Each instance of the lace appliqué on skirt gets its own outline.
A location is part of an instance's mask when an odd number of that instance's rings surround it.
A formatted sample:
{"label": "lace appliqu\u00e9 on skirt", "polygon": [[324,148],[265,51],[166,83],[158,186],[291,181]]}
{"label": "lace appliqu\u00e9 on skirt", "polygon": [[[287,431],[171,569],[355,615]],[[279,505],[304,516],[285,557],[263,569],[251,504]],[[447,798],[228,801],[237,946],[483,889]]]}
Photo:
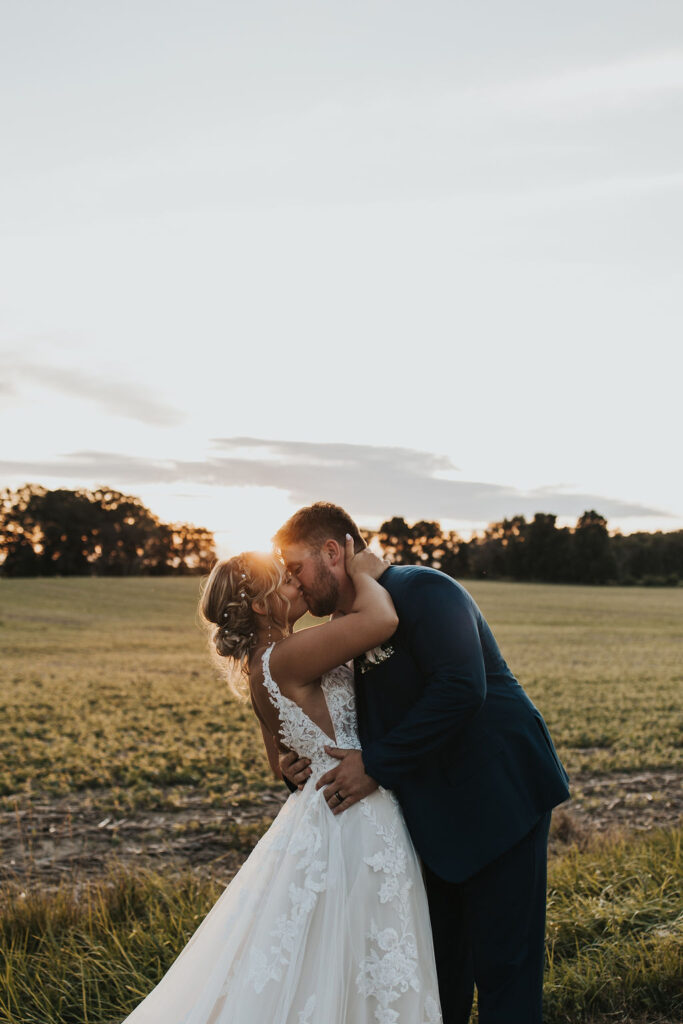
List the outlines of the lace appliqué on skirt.
{"label": "lace appliqu\u00e9 on skirt", "polygon": [[[372,855],[364,857],[364,862],[375,872],[383,875],[378,893],[379,905],[389,904],[395,915],[395,923],[380,928],[372,914],[368,936],[372,946],[370,953],[361,961],[356,983],[360,994],[376,999],[378,1004],[374,1015],[379,1024],[396,1024],[399,1020],[399,1013],[390,1007],[410,988],[420,992],[416,939],[413,931],[409,897],[413,883],[408,871],[408,851],[399,832],[398,819],[388,826],[379,822],[371,801],[365,799],[360,802],[363,814],[371,821],[377,837],[382,840],[382,848]],[[399,808],[393,794],[384,791],[385,795]]]}

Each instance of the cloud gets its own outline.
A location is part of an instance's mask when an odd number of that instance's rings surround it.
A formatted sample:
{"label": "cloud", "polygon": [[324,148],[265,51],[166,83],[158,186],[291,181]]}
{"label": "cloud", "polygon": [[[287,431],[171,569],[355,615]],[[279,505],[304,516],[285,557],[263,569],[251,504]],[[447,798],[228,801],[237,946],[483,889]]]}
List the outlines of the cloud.
{"label": "cloud", "polygon": [[92,401],[107,413],[128,418],[155,426],[176,426],[184,420],[184,414],[179,410],[153,396],[143,387],[134,382],[117,379],[99,374],[91,374],[75,368],[36,364],[18,359],[5,372],[5,390],[17,391],[10,378],[32,382],[73,397]]}
{"label": "cloud", "polygon": [[522,78],[492,85],[467,89],[455,96],[458,101],[466,101],[483,112],[506,111],[518,117],[548,111],[555,117],[577,114],[598,116],[614,109],[632,110],[638,103],[659,102],[667,96],[675,102],[683,91],[683,51],[673,50],[568,69],[551,75]]}
{"label": "cloud", "polygon": [[346,506],[358,519],[401,515],[409,519],[451,519],[478,523],[496,520],[515,514],[531,515],[538,511],[573,517],[592,507],[607,517],[670,516],[666,511],[601,495],[572,492],[561,486],[524,491],[508,486],[452,478],[456,468],[446,456],[400,447],[267,440],[245,437],[213,439],[216,453],[201,461],[157,460],[128,455],[93,451],[74,452],[55,460],[35,462],[0,462],[0,472],[17,477],[94,481],[124,488],[154,484],[199,484],[218,487],[234,486],[273,487],[285,492],[294,504],[303,505],[316,500],[328,500]]}

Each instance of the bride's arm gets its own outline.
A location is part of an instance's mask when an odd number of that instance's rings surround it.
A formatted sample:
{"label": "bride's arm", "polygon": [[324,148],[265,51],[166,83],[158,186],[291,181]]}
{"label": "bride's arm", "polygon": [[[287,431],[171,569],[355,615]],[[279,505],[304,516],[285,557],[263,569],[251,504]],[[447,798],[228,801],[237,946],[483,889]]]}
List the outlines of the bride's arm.
{"label": "bride's arm", "polygon": [[280,684],[291,681],[300,685],[317,681],[322,674],[346,662],[388,639],[398,627],[398,618],[390,595],[373,577],[378,574],[378,566],[386,567],[378,558],[366,549],[357,554],[353,553],[353,541],[348,537],[346,544],[346,569],[354,584],[355,598],[350,611],[322,625],[298,631],[276,645],[271,660],[273,674]]}
{"label": "bride's arm", "polygon": [[280,750],[277,737],[272,734],[255,702],[252,699],[251,704],[252,708],[259,722],[266,752],[271,769],[277,780],[284,780],[280,765]]}
{"label": "bride's arm", "polygon": [[278,745],[275,739],[262,722],[260,722],[261,729],[265,747],[271,769],[275,778],[279,781],[283,780],[279,762],[280,752]]}

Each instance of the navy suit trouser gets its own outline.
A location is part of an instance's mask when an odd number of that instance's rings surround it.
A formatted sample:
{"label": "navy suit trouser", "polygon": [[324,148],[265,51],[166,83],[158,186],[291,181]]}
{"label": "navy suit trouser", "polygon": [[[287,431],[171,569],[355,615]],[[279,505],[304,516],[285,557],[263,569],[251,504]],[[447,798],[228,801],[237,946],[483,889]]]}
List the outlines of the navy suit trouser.
{"label": "navy suit trouser", "polygon": [[479,1024],[541,1024],[544,961],[547,866],[547,844],[551,813],[547,811],[524,838],[491,863],[462,883],[450,883],[437,876],[425,866],[425,879],[429,903],[444,1024],[467,1024],[470,1018],[475,984],[477,988]]}

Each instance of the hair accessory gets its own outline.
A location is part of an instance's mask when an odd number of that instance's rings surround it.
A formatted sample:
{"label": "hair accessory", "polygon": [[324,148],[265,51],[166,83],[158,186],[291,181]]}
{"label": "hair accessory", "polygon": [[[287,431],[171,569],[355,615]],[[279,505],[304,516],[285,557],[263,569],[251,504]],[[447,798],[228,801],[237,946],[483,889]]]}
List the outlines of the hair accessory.
{"label": "hair accessory", "polygon": [[243,591],[241,592],[240,593],[240,598],[244,599],[246,596],[245,592]]}
{"label": "hair accessory", "polygon": [[229,616],[229,610],[226,608],[222,614],[223,619],[227,619]]}

